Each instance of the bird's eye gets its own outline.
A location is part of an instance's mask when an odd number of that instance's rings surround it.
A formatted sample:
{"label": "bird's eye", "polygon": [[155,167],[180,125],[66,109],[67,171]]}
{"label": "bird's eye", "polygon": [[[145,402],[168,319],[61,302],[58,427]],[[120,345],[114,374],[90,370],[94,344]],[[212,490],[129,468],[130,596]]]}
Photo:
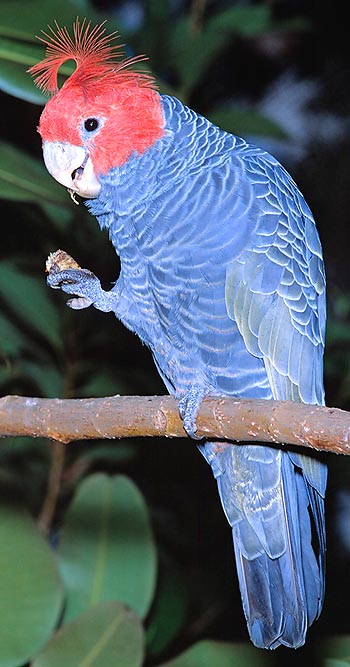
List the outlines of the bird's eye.
{"label": "bird's eye", "polygon": [[99,122],[98,119],[94,118],[89,118],[84,121],[84,127],[86,131],[91,132],[95,131],[99,126]]}

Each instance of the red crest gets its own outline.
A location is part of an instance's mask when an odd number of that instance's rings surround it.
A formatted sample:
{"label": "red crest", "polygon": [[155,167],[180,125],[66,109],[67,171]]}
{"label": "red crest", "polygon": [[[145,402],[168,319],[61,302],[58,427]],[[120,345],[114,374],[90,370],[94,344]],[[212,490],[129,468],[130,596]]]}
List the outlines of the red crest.
{"label": "red crest", "polygon": [[[91,28],[91,23],[84,18],[81,23],[78,17],[73,25],[73,38],[66,27],[61,27],[55,22],[56,31],[48,25],[49,32],[42,31],[43,37],[38,37],[46,46],[46,54],[44,59],[28,70],[33,76],[36,84],[46,93],[55,93],[58,89],[58,71],[65,61],[74,60],[77,68],[68,80],[77,85],[86,86],[91,82],[103,80],[104,84],[110,82],[114,85],[123,82],[134,83],[147,87],[155,87],[153,76],[143,72],[126,69],[136,63],[146,60],[146,56],[138,56],[130,58],[124,58],[123,45],[113,43],[118,39],[117,31],[106,35],[105,21]],[[114,59],[119,57],[119,61]]]}

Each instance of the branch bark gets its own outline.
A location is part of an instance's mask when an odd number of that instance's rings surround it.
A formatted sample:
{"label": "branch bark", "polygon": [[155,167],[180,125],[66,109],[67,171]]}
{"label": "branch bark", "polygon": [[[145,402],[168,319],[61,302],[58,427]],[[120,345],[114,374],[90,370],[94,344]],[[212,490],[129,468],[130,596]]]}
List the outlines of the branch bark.
{"label": "branch bark", "polygon": [[[0,399],[0,437],[19,436],[44,437],[66,444],[76,440],[93,439],[111,439],[146,436],[187,437],[179,416],[176,399],[169,396],[136,397],[127,396],[81,399],[50,399],[15,396],[7,396]],[[244,399],[216,398],[204,398],[197,421],[198,435],[214,439],[227,439],[243,442],[265,442],[286,444],[350,455],[350,413],[339,409],[291,402]]]}

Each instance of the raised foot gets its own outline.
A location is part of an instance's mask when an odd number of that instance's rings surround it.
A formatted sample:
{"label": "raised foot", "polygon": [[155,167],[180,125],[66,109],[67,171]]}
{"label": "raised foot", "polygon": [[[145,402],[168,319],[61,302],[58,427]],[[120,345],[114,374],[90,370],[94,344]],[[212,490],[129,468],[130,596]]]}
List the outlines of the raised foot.
{"label": "raised foot", "polygon": [[183,421],[184,429],[191,438],[199,440],[204,436],[196,436],[197,428],[196,419],[198,415],[202,401],[208,392],[202,386],[196,385],[192,385],[185,395],[181,398],[178,404],[180,415]]}
{"label": "raised foot", "polygon": [[60,289],[66,293],[75,295],[75,297],[67,301],[67,305],[73,309],[81,309],[86,308],[92,305],[98,309],[107,312],[113,310],[111,299],[108,292],[104,291],[101,286],[99,279],[89,270],[81,268],[77,269],[67,269],[60,271],[54,271],[48,274],[47,279],[47,284],[54,289]]}

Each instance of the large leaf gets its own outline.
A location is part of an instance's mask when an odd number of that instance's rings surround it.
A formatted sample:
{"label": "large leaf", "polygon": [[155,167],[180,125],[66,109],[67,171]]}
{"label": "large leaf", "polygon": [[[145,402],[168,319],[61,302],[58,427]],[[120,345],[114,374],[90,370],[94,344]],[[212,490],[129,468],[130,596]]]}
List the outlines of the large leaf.
{"label": "large leaf", "polygon": [[0,140],[0,198],[19,201],[33,202],[39,205],[44,204],[52,204],[66,208],[70,207],[71,203],[65,189],[58,185],[48,173],[43,162],[35,159],[15,147]]}
{"label": "large leaf", "polygon": [[45,648],[36,658],[31,667],[141,667],[143,656],[143,636],[142,627],[136,615],[130,610],[125,609],[122,605],[116,602],[105,602],[88,610],[73,621],[64,625],[50,641]]}
{"label": "large leaf", "polygon": [[44,104],[48,98],[34,85],[32,78],[27,72],[28,67],[39,61],[43,55],[43,49],[38,45],[26,44],[17,40],[0,37],[0,89],[11,95],[35,104]]}
{"label": "large leaf", "polygon": [[236,6],[215,14],[208,19],[200,29],[196,29],[193,25],[192,18],[187,16],[179,20],[173,28],[169,42],[172,65],[178,72],[180,76],[180,91],[185,96],[203,76],[207,68],[227,45],[231,44],[236,35],[242,35],[249,36],[266,31],[271,26],[270,11],[266,6],[248,7]]}
{"label": "large leaf", "polygon": [[42,280],[19,270],[11,263],[3,260],[0,264],[0,295],[3,300],[7,302],[14,311],[20,320],[25,321],[27,325],[36,330],[54,346],[59,347],[61,343],[59,332],[59,320],[57,312],[49,297],[49,291],[45,286],[44,272]]}
{"label": "large leaf", "polygon": [[130,605],[141,617],[146,616],[154,594],[156,571],[156,556],[147,509],[143,498],[136,486],[124,476],[109,477],[103,474],[95,474],[85,479],[80,485],[66,516],[62,533],[62,538],[58,553],[62,576],[67,590],[67,603],[65,611],[65,620],[70,620],[87,608],[104,600],[118,600]]}
{"label": "large leaf", "polygon": [[59,23],[65,25],[70,26],[77,16],[95,18],[96,14],[89,0],[67,0],[58,4],[56,0],[1,0],[0,25],[0,35],[6,37],[15,38],[27,41],[34,41],[36,35],[40,34],[40,31],[47,28],[47,25],[54,25],[55,20]]}
{"label": "large leaf", "polygon": [[226,642],[204,640],[195,644],[175,658],[162,664],[160,667],[259,667],[267,667],[272,664],[268,654],[247,644],[236,643],[234,644]]}
{"label": "large leaf", "polygon": [[39,533],[36,526],[28,514],[14,506],[2,504],[0,508],[0,619],[0,667],[16,667],[24,663],[43,646],[52,633],[57,622],[63,600],[63,593],[55,559],[49,547]]}
{"label": "large leaf", "polygon": [[[29,102],[43,106],[47,101],[48,97],[36,86],[33,79],[27,71],[29,67],[35,64],[44,57],[44,50],[38,39],[36,43],[30,43],[24,42],[19,39],[0,37],[0,87],[4,92]],[[64,82],[64,78],[72,73],[75,68],[71,61],[60,68],[59,85]]]}
{"label": "large leaf", "polygon": [[[18,0],[6,1],[2,0],[0,8],[0,88],[5,92],[26,101],[43,105],[47,99],[34,84],[33,80],[27,72],[28,68],[43,58],[44,54],[44,46],[35,38],[43,30],[47,30],[48,25],[54,26],[55,19],[60,25],[66,25],[69,29],[77,16],[90,18],[93,22],[101,21],[101,19],[88,0],[66,0],[62,4],[54,0]],[[71,65],[64,65],[60,71],[69,75],[72,70]]]}
{"label": "large leaf", "polygon": [[160,568],[158,579],[156,595],[148,621],[147,636],[147,654],[155,655],[163,652],[179,633],[181,629],[185,624],[188,608],[188,592],[183,579],[173,563],[164,563]]}
{"label": "large leaf", "polygon": [[172,65],[177,71],[179,75],[179,87],[181,96],[186,96],[192,88],[201,78],[214,57],[222,50],[229,40],[229,35],[222,31],[211,30],[210,26],[199,32],[193,32],[190,21],[187,17],[179,20],[173,29],[169,43],[170,56]]}

